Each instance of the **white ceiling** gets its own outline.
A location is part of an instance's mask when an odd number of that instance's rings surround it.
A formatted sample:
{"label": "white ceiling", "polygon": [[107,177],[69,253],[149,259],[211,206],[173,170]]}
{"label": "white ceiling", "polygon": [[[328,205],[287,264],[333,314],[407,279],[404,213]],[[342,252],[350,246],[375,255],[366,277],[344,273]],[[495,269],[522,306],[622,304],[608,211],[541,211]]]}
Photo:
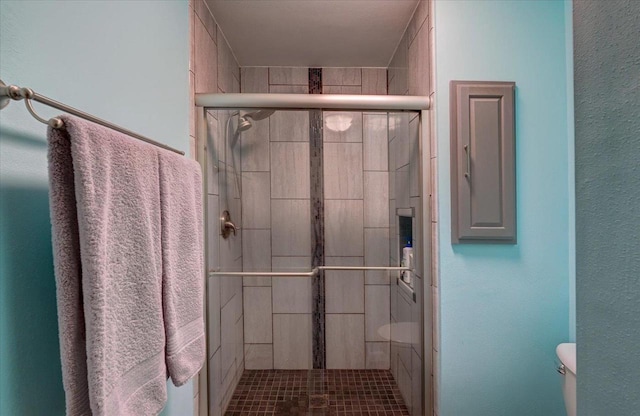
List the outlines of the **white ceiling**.
{"label": "white ceiling", "polygon": [[241,66],[377,67],[386,67],[412,15],[418,0],[206,0],[237,58]]}

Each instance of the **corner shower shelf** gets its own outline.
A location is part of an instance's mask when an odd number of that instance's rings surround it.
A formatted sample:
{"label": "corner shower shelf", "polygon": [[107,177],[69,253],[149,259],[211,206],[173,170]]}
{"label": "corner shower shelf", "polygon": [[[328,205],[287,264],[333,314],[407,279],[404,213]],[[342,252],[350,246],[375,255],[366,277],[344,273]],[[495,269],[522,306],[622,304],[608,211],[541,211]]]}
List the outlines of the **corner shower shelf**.
{"label": "corner shower shelf", "polygon": [[416,294],[414,289],[412,288],[406,283],[401,279],[397,277],[396,276],[397,284],[408,297],[413,300],[414,303],[416,303]]}

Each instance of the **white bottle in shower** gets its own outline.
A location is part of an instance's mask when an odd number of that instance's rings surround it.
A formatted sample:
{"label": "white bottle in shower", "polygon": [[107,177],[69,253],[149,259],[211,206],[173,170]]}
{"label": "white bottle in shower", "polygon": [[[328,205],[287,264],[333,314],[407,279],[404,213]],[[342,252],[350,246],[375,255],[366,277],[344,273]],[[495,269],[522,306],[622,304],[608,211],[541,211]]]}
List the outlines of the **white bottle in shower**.
{"label": "white bottle in shower", "polygon": [[[402,261],[401,263],[402,267],[407,267],[413,269],[413,249],[411,241],[408,241],[406,245],[403,249]],[[409,270],[402,272],[402,280],[411,287],[413,287],[413,283],[412,272]]]}

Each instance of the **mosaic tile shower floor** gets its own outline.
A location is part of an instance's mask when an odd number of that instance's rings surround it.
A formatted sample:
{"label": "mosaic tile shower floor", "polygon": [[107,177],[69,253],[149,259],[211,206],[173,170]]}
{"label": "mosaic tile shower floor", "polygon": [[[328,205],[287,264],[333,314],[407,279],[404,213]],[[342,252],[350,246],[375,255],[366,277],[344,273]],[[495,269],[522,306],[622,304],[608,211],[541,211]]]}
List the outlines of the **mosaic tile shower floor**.
{"label": "mosaic tile shower floor", "polygon": [[235,391],[225,415],[229,416],[280,415],[304,416],[311,415],[342,416],[409,415],[399,390],[389,370],[246,370],[243,375]]}

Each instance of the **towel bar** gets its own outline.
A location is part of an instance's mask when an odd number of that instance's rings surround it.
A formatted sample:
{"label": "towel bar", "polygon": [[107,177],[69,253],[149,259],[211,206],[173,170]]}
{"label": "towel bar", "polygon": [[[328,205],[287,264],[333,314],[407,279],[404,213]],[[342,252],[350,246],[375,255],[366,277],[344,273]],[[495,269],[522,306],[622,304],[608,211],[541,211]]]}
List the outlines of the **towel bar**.
{"label": "towel bar", "polygon": [[9,104],[11,100],[19,101],[24,99],[26,107],[30,114],[39,121],[53,128],[61,128],[63,124],[59,117],[54,117],[48,120],[41,117],[36,113],[31,102],[32,100],[60,110],[127,135],[137,139],[167,150],[183,155],[185,154],[183,151],[176,149],[137,133],[67,105],[59,102],[35,92],[29,88],[23,88],[13,85],[7,85],[0,79],[0,110]]}

